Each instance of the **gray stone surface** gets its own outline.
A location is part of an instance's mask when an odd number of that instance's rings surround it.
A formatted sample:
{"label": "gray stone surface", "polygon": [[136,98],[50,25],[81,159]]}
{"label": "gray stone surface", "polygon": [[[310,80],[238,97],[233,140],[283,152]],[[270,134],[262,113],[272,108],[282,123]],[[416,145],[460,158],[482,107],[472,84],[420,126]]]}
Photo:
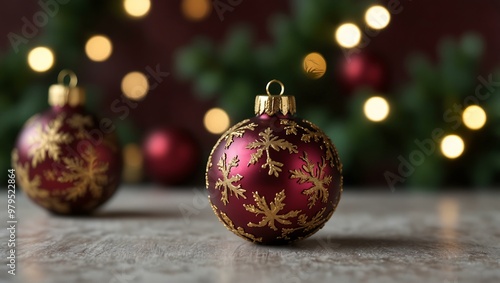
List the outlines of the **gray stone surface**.
{"label": "gray stone surface", "polygon": [[[138,188],[123,188],[107,206],[94,216],[73,218],[53,216],[36,207],[18,192],[17,268],[15,277],[7,274],[5,262],[8,232],[5,228],[0,230],[2,262],[0,281],[6,282],[55,283],[82,282],[126,283],[137,282],[288,282],[442,282],[500,282],[500,194],[419,194],[383,192],[373,193],[345,191],[337,211],[323,229],[311,238],[290,246],[271,247],[255,245],[245,241],[226,230],[218,221],[208,205],[204,192],[192,189],[170,190],[142,187]],[[5,208],[0,214],[1,226],[6,227],[7,213]],[[7,200],[5,190],[0,199],[1,207],[6,207]]]}

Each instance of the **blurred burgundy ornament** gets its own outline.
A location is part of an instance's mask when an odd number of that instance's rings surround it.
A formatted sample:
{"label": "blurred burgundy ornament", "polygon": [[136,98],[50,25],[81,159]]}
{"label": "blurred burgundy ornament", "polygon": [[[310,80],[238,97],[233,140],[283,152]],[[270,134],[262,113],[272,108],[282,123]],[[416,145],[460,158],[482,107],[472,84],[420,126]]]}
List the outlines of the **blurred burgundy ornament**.
{"label": "blurred burgundy ornament", "polygon": [[359,53],[351,55],[347,58],[342,57],[341,61],[338,68],[338,80],[344,91],[350,94],[360,87],[368,87],[375,91],[384,92],[387,90],[388,84],[388,73],[385,65],[378,57],[371,53]]}
{"label": "blurred burgundy ornament", "polygon": [[196,170],[200,160],[200,151],[199,146],[194,137],[186,130],[178,128],[161,128],[152,131],[146,137],[143,144],[143,150],[146,172],[153,181],[166,185],[176,185],[184,182],[193,175]]}
{"label": "blurred burgundy ornament", "polygon": [[[114,194],[120,182],[122,161],[118,142],[114,132],[114,127],[111,120],[107,119],[99,120],[94,116],[86,112],[84,108],[85,94],[83,89],[76,86],[77,80],[76,76],[72,71],[64,70],[58,76],[59,83],[51,86],[49,90],[49,102],[51,108],[40,114],[35,115],[27,121],[21,130],[12,153],[12,162],[19,183],[23,191],[29,198],[42,207],[56,214],[83,214],[91,212],[104,203]],[[63,81],[66,76],[70,77],[69,85],[64,85]]]}
{"label": "blurred burgundy ornament", "polygon": [[[269,244],[283,244],[306,238],[321,229],[336,209],[342,192],[342,167],[336,149],[326,134],[311,122],[294,117],[296,105],[294,97],[283,95],[284,87],[280,81],[272,80],[267,86],[267,95],[256,96],[255,111],[257,116],[240,122],[223,134],[214,147],[207,163],[206,183],[212,208],[223,224],[231,231],[242,238],[256,243]],[[281,95],[269,95],[269,85],[273,82],[279,83],[282,88]]]}

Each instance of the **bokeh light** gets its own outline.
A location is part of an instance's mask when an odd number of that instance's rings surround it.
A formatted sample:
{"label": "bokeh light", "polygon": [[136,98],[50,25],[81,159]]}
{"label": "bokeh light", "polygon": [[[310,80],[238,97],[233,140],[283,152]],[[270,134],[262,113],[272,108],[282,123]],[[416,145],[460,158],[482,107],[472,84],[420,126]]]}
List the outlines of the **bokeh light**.
{"label": "bokeh light", "polygon": [[306,55],[303,60],[303,69],[306,75],[310,78],[314,79],[318,79],[322,77],[325,73],[326,71],[326,62],[323,56],[317,52],[313,52]]}
{"label": "bokeh light", "polygon": [[162,132],[154,132],[146,139],[145,146],[146,155],[153,158],[159,158],[163,157],[167,155],[169,150],[169,146],[168,137]]}
{"label": "bokeh light", "polygon": [[151,7],[151,3],[150,0],[124,0],[123,5],[125,10],[127,14],[133,17],[138,18],[144,17],[149,11]]}
{"label": "bokeh light", "polygon": [[141,147],[133,143],[131,143],[124,146],[123,151],[123,159],[124,163],[123,170],[123,177],[125,182],[130,183],[136,183],[142,180],[143,164],[143,156],[142,152]]}
{"label": "bokeh light", "polygon": [[385,120],[387,117],[390,111],[390,107],[387,101],[387,100],[382,97],[378,96],[376,96],[369,98],[364,104],[364,113],[367,118],[368,119],[375,122],[379,122]]}
{"label": "bokeh light", "polygon": [[473,130],[478,130],[482,128],[485,124],[487,120],[487,117],[485,112],[480,106],[476,105],[471,105],[465,109],[462,115],[462,119],[466,127]]}
{"label": "bokeh light", "polygon": [[211,1],[207,0],[183,0],[181,4],[181,9],[184,16],[188,19],[194,21],[200,21],[204,19],[209,15],[211,11],[212,5]]}
{"label": "bokeh light", "polygon": [[228,114],[223,109],[217,108],[213,108],[209,110],[205,113],[204,120],[204,124],[206,129],[211,133],[216,134],[220,134],[224,132],[229,128],[230,124],[230,120]]}
{"label": "bokeh light", "polygon": [[439,216],[441,224],[446,228],[455,228],[459,218],[459,202],[454,198],[453,198],[448,197],[440,199],[440,200],[438,204]]}
{"label": "bokeh light", "polygon": [[144,98],[149,90],[149,86],[147,78],[143,73],[139,72],[129,72],[122,80],[121,85],[121,89],[125,96],[131,99],[135,100],[139,100]]}
{"label": "bokeh light", "polygon": [[54,54],[51,49],[50,49],[46,47],[36,47],[29,52],[28,57],[28,63],[31,69],[37,72],[44,72],[50,69],[54,64]]}
{"label": "bokeh light", "polygon": [[444,156],[450,159],[453,159],[458,157],[463,153],[465,145],[463,139],[457,135],[446,135],[441,142],[441,151]]}
{"label": "bokeh light", "polygon": [[112,44],[109,38],[103,35],[97,35],[92,37],[86,42],[85,49],[86,54],[89,58],[89,59],[93,61],[100,62],[107,60],[111,56],[112,52]]}
{"label": "bokeh light", "polygon": [[338,44],[343,47],[347,48],[351,48],[357,46],[359,43],[361,39],[361,32],[359,28],[355,24],[351,23],[345,23],[338,27],[335,33],[335,38]]}
{"label": "bokeh light", "polygon": [[376,5],[371,7],[366,11],[365,16],[365,21],[368,26],[372,28],[377,30],[385,28],[390,22],[391,16],[388,10],[384,7],[379,5]]}

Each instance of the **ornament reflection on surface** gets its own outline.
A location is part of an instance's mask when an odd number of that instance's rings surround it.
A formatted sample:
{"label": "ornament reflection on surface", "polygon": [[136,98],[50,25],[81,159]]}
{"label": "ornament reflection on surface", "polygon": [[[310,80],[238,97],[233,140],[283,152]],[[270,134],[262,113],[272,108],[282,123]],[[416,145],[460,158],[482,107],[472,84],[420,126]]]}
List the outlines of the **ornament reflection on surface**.
{"label": "ornament reflection on surface", "polygon": [[192,21],[200,21],[208,17],[210,13],[212,10],[212,4],[210,0],[182,0],[181,5],[181,10],[184,16],[188,19]]}

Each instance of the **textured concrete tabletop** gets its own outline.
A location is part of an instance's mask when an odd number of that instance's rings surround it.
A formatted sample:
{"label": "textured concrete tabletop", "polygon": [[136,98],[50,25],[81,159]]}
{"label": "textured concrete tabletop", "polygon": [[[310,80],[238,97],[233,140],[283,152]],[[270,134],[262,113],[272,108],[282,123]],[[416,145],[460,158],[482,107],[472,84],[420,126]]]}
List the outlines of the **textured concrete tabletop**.
{"label": "textured concrete tabletop", "polygon": [[[346,188],[338,208],[332,218],[320,232],[308,239],[290,246],[259,246],[245,241],[229,232],[220,224],[209,206],[203,190],[188,189],[176,190],[124,187],[111,202],[92,217],[69,218],[52,216],[35,206],[18,192],[16,276],[8,275],[6,266],[8,229],[0,229],[2,260],[0,282],[53,282],[57,283],[80,282],[122,283],[143,282],[281,282],[285,283],[312,282],[489,282],[500,282],[500,194],[421,194],[381,192],[377,193],[351,192]],[[6,208],[0,215],[2,226],[8,228]],[[6,194],[2,193],[0,202],[7,204]]]}

